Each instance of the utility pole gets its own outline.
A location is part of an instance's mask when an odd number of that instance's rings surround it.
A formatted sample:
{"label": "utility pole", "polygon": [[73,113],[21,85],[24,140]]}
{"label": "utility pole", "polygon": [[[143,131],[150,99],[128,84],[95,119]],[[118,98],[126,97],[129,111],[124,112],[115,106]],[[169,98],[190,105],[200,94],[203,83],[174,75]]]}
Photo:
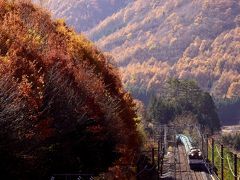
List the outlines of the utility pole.
{"label": "utility pole", "polygon": [[206,136],[206,159],[207,161],[209,157],[208,156],[208,133]]}
{"label": "utility pole", "polygon": [[238,158],[237,160],[237,154],[234,154],[234,180],[238,180],[238,179],[237,175],[238,177],[238,173],[237,170],[238,172],[237,167],[237,162]]}
{"label": "utility pole", "polygon": [[158,141],[158,145],[157,158],[157,162],[158,176],[158,180],[159,180],[160,176],[159,178],[160,172],[159,174],[160,168],[160,140],[161,136],[160,136]]}
{"label": "utility pole", "polygon": [[161,133],[160,140],[161,138],[160,147],[160,176],[162,176],[163,172],[163,163],[164,149],[164,143],[163,145],[164,141],[164,133],[165,135],[164,131],[164,127],[161,127]]}
{"label": "utility pole", "polygon": [[168,126],[164,125],[164,149],[163,153],[165,154],[165,150],[167,149],[167,127]]}
{"label": "utility pole", "polygon": [[222,144],[221,145],[221,180],[224,180],[224,151],[223,153],[224,148]]}
{"label": "utility pole", "polygon": [[160,167],[160,140],[158,140],[158,147],[157,156],[158,154],[157,159],[157,165],[158,171],[159,173]]}
{"label": "utility pole", "polygon": [[152,149],[152,165],[156,164],[155,163],[154,156],[154,146]]}
{"label": "utility pole", "polygon": [[214,149],[215,151],[214,143],[214,139],[212,137],[212,169],[214,170],[215,163],[214,162]]}
{"label": "utility pole", "polygon": [[175,166],[175,170],[174,168],[175,172],[174,170],[175,178],[176,180],[177,175],[177,158],[176,151],[177,145],[176,136],[177,132],[176,134],[176,128],[174,128],[174,135],[173,140],[174,138],[173,142],[174,140],[173,144],[174,142],[174,158],[175,164],[174,162]]}
{"label": "utility pole", "polygon": [[163,163],[164,155],[165,147],[163,147],[161,158],[161,162],[160,171],[161,177],[163,174]]}

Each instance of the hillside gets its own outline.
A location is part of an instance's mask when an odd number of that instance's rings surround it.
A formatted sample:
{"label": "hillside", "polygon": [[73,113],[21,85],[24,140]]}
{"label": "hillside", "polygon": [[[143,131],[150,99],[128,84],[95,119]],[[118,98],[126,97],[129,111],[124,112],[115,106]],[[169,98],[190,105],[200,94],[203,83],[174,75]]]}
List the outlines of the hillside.
{"label": "hillside", "polygon": [[106,19],[94,28],[87,34],[90,39],[94,40],[101,49],[112,54],[121,69],[123,81],[127,88],[133,91],[139,91],[139,93],[144,93],[154,91],[160,91],[163,84],[170,77],[175,77],[191,79],[196,79],[199,84],[203,89],[208,91],[216,97],[235,97],[240,95],[240,50],[240,2],[237,0],[221,0],[217,1],[213,0],[164,0],[158,1],[152,0],[147,3],[143,0],[138,0]]}
{"label": "hillside", "polygon": [[[78,172],[97,174],[106,171],[115,174],[115,163],[128,163],[130,158],[138,152],[140,143],[135,120],[135,105],[130,95],[124,91],[117,70],[110,64],[106,62],[110,61],[90,42],[83,35],[78,35],[66,26],[63,20],[52,21],[50,15],[43,10],[25,1],[10,2],[4,0],[0,0],[0,57],[0,179],[36,180],[49,179],[53,173],[71,173]],[[121,168],[117,167],[118,177],[130,176],[131,171],[123,173]]]}
{"label": "hillside", "polygon": [[223,125],[229,126],[233,125],[237,125],[240,124],[240,110],[239,112],[240,104],[240,99],[238,98],[236,99],[226,99],[221,101],[223,102],[218,102],[218,106],[219,118],[220,116],[223,123],[224,121]]}
{"label": "hillside", "polygon": [[134,1],[132,0],[79,0],[33,0],[33,2],[40,3],[45,7],[49,9],[53,14],[54,17],[60,18],[64,18],[68,24],[75,27],[75,28],[78,32],[87,31],[92,28],[94,27],[100,22],[107,17],[110,16],[119,10],[127,5],[128,3]]}
{"label": "hillside", "polygon": [[147,107],[148,111],[147,112],[147,118],[154,123],[161,124],[175,124],[180,126],[182,125],[186,127],[185,125],[199,124],[206,127],[208,129],[214,131],[218,131],[220,128],[220,122],[216,110],[215,104],[212,98],[209,93],[205,92],[199,88],[195,82],[190,80],[186,80],[170,79],[164,86],[164,91],[160,95],[156,95],[152,97]]}

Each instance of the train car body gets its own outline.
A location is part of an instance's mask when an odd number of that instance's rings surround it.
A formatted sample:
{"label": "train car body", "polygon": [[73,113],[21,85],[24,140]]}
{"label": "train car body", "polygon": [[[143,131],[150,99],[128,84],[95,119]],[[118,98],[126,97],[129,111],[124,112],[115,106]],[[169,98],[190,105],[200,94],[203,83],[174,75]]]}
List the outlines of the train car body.
{"label": "train car body", "polygon": [[191,168],[192,167],[197,167],[202,165],[203,163],[203,156],[201,150],[193,146],[193,142],[191,138],[187,136],[182,134],[178,134],[176,137],[177,141],[177,143],[179,143],[183,144],[185,148],[188,161],[188,162]]}

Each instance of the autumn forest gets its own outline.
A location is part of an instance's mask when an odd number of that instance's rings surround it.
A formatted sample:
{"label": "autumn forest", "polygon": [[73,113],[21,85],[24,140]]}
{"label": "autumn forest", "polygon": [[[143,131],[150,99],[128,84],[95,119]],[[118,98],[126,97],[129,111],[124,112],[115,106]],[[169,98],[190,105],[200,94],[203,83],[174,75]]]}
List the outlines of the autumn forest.
{"label": "autumn forest", "polygon": [[[156,171],[140,171],[151,167],[151,161],[146,152],[150,145],[156,126],[164,124],[185,123],[193,123],[202,127],[210,134],[219,133],[223,124],[238,124],[240,120],[239,108],[240,108],[240,6],[239,0],[158,0],[150,0],[148,4],[143,0],[65,0],[0,0],[0,179],[33,180],[41,180],[50,179],[55,174],[73,173],[88,174],[96,179],[144,180],[156,177]],[[239,142],[239,135],[236,141],[234,136],[225,137],[225,141],[229,138],[233,142]],[[239,149],[239,146],[230,146],[234,149]]]}

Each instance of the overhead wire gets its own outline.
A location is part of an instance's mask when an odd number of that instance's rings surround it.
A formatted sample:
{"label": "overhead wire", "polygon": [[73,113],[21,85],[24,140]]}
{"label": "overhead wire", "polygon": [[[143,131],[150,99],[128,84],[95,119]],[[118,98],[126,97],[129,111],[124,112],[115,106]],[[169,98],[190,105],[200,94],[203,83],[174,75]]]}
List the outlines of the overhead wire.
{"label": "overhead wire", "polygon": [[230,156],[226,155],[229,169],[231,173],[233,176],[234,177],[240,178],[238,177],[237,177],[233,171],[233,170],[230,164],[229,157]]}
{"label": "overhead wire", "polygon": [[219,150],[217,146],[218,145],[215,146],[218,154],[218,156],[220,159],[224,159],[221,155]]}
{"label": "overhead wire", "polygon": [[145,170],[147,166],[146,164],[145,166],[136,176],[136,177],[143,173]]}
{"label": "overhead wire", "polygon": [[[152,168],[151,166],[149,169],[147,169],[148,165],[145,165],[143,169],[136,175],[136,177],[140,175],[145,171],[151,171],[157,166],[153,165],[152,164]],[[144,161],[145,161],[146,157],[145,155]]]}
{"label": "overhead wire", "polygon": [[[224,168],[230,171],[232,176],[235,177],[237,177],[238,180],[240,180],[240,176],[236,176],[232,168],[230,162],[228,154],[226,157],[227,159],[228,167],[226,167]],[[224,157],[222,157],[219,149],[217,145],[213,147],[215,148],[213,149],[216,149],[217,153],[217,157],[219,157],[219,158],[224,160]],[[207,140],[208,141],[208,145],[211,146],[213,145]],[[220,178],[214,173],[216,176],[215,177],[220,180]],[[205,166],[206,166],[206,162],[204,161]],[[205,137],[203,136],[204,141],[205,139]],[[209,172],[209,168],[207,168],[208,170]]]}

